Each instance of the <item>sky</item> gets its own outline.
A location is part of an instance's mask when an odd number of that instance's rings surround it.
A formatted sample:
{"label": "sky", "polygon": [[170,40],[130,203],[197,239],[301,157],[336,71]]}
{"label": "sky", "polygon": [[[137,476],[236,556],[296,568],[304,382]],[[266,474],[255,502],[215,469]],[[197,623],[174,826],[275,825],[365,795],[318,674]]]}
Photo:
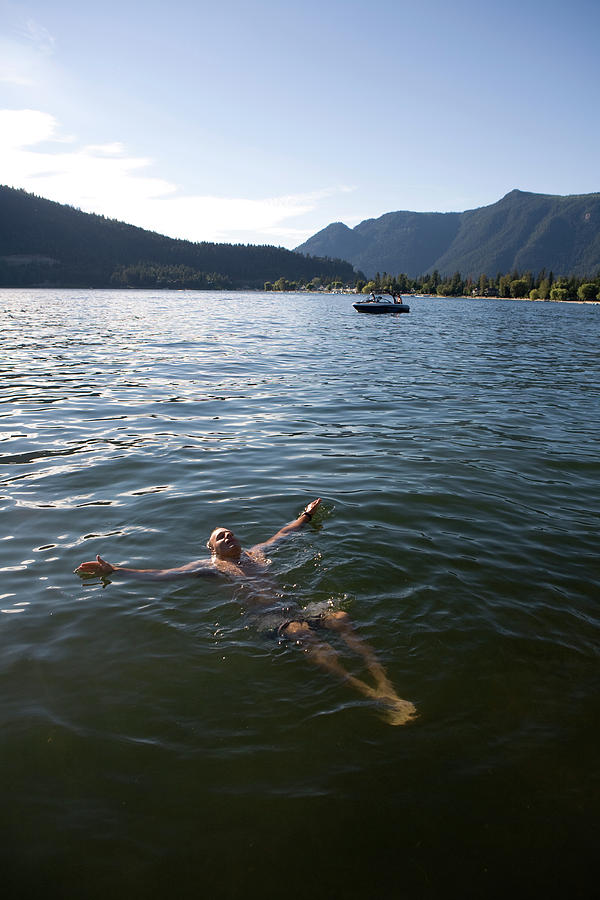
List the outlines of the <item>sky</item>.
{"label": "sky", "polygon": [[600,0],[355,0],[164,0],[83,2],[79,0],[0,0],[0,183],[172,236],[191,240],[278,245],[293,248],[330,223],[341,221],[350,227],[393,210],[459,211],[492,204],[514,188],[551,195],[600,192]]}

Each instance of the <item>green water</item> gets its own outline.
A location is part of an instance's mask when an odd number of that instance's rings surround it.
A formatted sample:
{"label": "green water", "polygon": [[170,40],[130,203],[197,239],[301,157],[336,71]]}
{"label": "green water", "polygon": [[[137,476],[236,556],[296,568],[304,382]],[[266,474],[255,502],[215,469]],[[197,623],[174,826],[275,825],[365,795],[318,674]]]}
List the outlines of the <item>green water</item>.
{"label": "green water", "polygon": [[[600,306],[412,298],[409,316],[363,317],[341,296],[39,290],[0,292],[0,469],[2,877],[8,897],[389,897],[590,896],[594,883],[598,803],[598,589]],[[268,537],[317,495],[324,509],[306,529],[271,554],[270,576],[276,602],[327,602],[345,611],[373,647],[400,694],[416,704],[420,718],[406,728],[386,725],[381,709],[311,663],[305,652],[259,631],[247,614],[248,590],[219,579],[167,583],[79,581],[72,569],[99,552],[113,563],[139,567],[173,566],[203,556],[213,526],[232,526],[247,546]],[[366,674],[356,657],[343,655],[355,675]]]}

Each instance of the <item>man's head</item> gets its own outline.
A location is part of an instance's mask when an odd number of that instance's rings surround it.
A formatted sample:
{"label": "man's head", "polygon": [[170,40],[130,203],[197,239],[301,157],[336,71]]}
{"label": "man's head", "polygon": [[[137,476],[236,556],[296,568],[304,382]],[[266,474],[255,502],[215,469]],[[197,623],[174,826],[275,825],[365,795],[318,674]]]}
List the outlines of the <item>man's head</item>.
{"label": "man's head", "polygon": [[239,541],[232,531],[223,527],[218,527],[213,530],[207,544],[208,549],[216,556],[223,559],[240,559],[242,549]]}

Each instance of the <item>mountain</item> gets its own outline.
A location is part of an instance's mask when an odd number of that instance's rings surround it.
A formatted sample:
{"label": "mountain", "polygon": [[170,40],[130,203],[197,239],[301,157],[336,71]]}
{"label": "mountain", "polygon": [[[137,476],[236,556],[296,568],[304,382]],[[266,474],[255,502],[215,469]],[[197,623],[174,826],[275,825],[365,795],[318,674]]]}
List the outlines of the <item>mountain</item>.
{"label": "mountain", "polygon": [[265,282],[284,278],[291,281],[308,281],[314,277],[329,281],[354,282],[355,276],[352,265],[340,259],[309,258],[281,247],[190,242],[171,238],[111,219],[88,213],[5,186],[0,186],[0,286],[35,286],[104,287],[117,285],[191,287],[263,287]]}
{"label": "mountain", "polygon": [[543,195],[513,190],[495,204],[462,212],[441,213],[393,212],[362,222],[352,230],[342,223],[331,224],[297,248],[295,252],[342,257],[372,278],[377,272],[395,274],[403,272],[413,278],[437,270],[443,275],[459,271],[463,276],[475,278],[484,273],[492,275],[513,270],[538,272],[543,268],[565,275],[593,275],[600,270],[600,193],[568,196]]}

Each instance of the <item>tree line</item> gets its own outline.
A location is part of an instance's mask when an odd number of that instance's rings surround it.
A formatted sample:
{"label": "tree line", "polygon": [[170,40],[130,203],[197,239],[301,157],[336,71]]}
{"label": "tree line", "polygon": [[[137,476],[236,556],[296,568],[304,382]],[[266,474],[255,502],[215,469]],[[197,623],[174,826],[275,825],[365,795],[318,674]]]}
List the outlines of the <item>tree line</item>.
{"label": "tree line", "polygon": [[378,273],[374,279],[367,281],[359,278],[356,282],[356,292],[368,293],[378,291],[400,294],[417,293],[451,296],[493,297],[540,300],[600,300],[600,270],[594,277],[586,276],[555,276],[553,272],[543,269],[538,273],[513,271],[509,273],[499,273],[494,277],[484,273],[475,279],[469,277],[464,280],[458,271],[451,276],[442,276],[437,270],[413,279],[402,273],[396,276]]}
{"label": "tree line", "polygon": [[124,265],[117,267],[111,276],[111,284],[116,287],[143,288],[208,290],[213,289],[227,289],[232,287],[231,279],[227,276],[216,273],[208,273],[183,265],[164,265],[153,263],[139,263],[130,265]]}
{"label": "tree line", "polygon": [[339,291],[345,288],[352,290],[355,286],[355,279],[347,279],[344,281],[335,278],[331,280],[317,276],[309,279],[291,280],[281,277],[273,282],[267,280],[264,284],[264,290],[268,292],[271,291],[282,291],[291,292],[299,290],[314,291],[326,290],[327,291]]}

